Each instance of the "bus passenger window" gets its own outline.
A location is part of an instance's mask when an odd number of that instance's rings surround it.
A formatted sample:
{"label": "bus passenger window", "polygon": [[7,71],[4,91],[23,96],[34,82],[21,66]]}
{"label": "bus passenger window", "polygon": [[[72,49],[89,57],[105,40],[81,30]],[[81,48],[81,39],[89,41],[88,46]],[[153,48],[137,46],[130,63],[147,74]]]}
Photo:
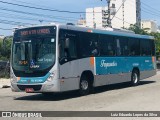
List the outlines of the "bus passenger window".
{"label": "bus passenger window", "polygon": [[100,52],[101,56],[114,56],[115,54],[115,49],[116,45],[114,40],[112,36],[106,35],[101,35],[99,41],[99,43],[101,47],[100,48]]}
{"label": "bus passenger window", "polygon": [[129,46],[130,50],[129,55],[132,56],[139,56],[140,54],[140,44],[138,39],[131,38],[129,41]]}
{"label": "bus passenger window", "polygon": [[[121,45],[117,45],[117,51],[119,51],[119,54],[116,55],[124,56],[128,56],[129,54],[128,40],[128,39],[124,37],[120,37],[119,40],[119,44]],[[118,43],[117,42],[117,44],[118,44]]]}
{"label": "bus passenger window", "polygon": [[149,40],[142,39],[140,43],[141,45],[141,55],[144,56],[150,56],[152,53],[152,49],[151,44]]}
{"label": "bus passenger window", "polygon": [[113,47],[109,42],[108,47],[108,55],[111,56],[115,53],[113,51]]}
{"label": "bus passenger window", "polygon": [[117,45],[117,55],[120,56],[121,56],[121,52],[122,46],[121,48],[122,42],[120,45],[120,40],[118,39],[116,39]]}
{"label": "bus passenger window", "polygon": [[83,57],[98,56],[99,52],[98,47],[98,41],[97,43],[98,39],[98,35],[97,34],[89,33],[81,33],[80,36],[80,43],[79,47],[80,51],[79,49],[80,57],[84,58]]}

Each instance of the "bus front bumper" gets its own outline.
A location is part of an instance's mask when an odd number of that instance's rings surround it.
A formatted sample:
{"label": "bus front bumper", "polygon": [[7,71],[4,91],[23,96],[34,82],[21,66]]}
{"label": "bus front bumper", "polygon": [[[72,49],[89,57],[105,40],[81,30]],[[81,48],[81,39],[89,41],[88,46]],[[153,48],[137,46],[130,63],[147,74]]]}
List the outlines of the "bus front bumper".
{"label": "bus front bumper", "polygon": [[24,84],[12,83],[11,81],[11,90],[14,92],[22,92],[33,93],[37,93],[52,92],[60,92],[60,87],[56,84],[50,82],[46,82],[41,84]]}

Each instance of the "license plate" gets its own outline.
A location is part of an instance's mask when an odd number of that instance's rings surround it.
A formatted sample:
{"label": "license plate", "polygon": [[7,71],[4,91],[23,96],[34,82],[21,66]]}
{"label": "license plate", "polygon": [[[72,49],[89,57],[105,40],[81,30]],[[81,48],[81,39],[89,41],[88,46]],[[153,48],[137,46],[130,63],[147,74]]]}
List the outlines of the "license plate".
{"label": "license plate", "polygon": [[25,89],[26,93],[29,93],[34,92],[34,89],[32,88],[27,88]]}

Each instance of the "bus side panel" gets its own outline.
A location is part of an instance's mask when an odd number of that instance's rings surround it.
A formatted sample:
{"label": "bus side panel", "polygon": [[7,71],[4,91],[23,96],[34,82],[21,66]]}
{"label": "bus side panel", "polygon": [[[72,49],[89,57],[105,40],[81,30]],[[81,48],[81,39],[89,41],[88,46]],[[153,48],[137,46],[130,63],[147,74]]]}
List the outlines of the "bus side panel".
{"label": "bus side panel", "polygon": [[126,82],[130,80],[131,73],[128,65],[127,60],[125,57],[97,57],[96,60],[96,75],[95,86],[99,86],[109,84],[113,84],[117,83]]}
{"label": "bus side panel", "polygon": [[79,85],[80,79],[81,76],[84,71],[88,71],[88,70],[92,72],[93,74],[94,72],[94,66],[91,65],[91,61],[90,58],[82,58],[84,59],[80,59],[67,62],[64,64],[60,65],[60,85],[61,91],[64,91],[75,90],[79,89]]}
{"label": "bus side panel", "polygon": [[95,86],[100,86],[114,84],[119,83],[126,82],[130,81],[131,73],[122,73],[120,74],[114,74],[100,75],[96,75],[95,79],[96,77],[95,82]]}
{"label": "bus side panel", "polygon": [[155,67],[156,62],[155,64],[156,60],[155,61],[154,57],[142,57],[141,60],[142,60],[140,70],[140,79],[143,79],[151,77],[155,75],[156,75],[156,65]]}
{"label": "bus side panel", "polygon": [[155,75],[156,75],[156,70],[151,70],[147,71],[141,71],[140,74],[140,78],[141,80],[144,79],[151,77]]}
{"label": "bus side panel", "polygon": [[96,77],[94,86],[100,86],[110,84],[112,84],[126,82],[130,81],[131,79],[132,70],[135,68],[138,68],[140,71],[140,79],[144,79],[152,76],[156,74],[156,70],[154,68],[154,62],[152,62],[152,57],[98,57],[94,60],[96,60]]}

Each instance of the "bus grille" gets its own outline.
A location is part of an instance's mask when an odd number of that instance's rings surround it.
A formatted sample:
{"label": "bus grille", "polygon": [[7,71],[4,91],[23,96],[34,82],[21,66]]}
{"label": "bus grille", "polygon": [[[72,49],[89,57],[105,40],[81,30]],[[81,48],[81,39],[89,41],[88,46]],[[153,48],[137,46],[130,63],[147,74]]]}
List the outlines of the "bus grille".
{"label": "bus grille", "polygon": [[21,91],[25,91],[26,88],[33,88],[35,92],[36,91],[39,91],[41,89],[42,85],[17,85],[18,87]]}

